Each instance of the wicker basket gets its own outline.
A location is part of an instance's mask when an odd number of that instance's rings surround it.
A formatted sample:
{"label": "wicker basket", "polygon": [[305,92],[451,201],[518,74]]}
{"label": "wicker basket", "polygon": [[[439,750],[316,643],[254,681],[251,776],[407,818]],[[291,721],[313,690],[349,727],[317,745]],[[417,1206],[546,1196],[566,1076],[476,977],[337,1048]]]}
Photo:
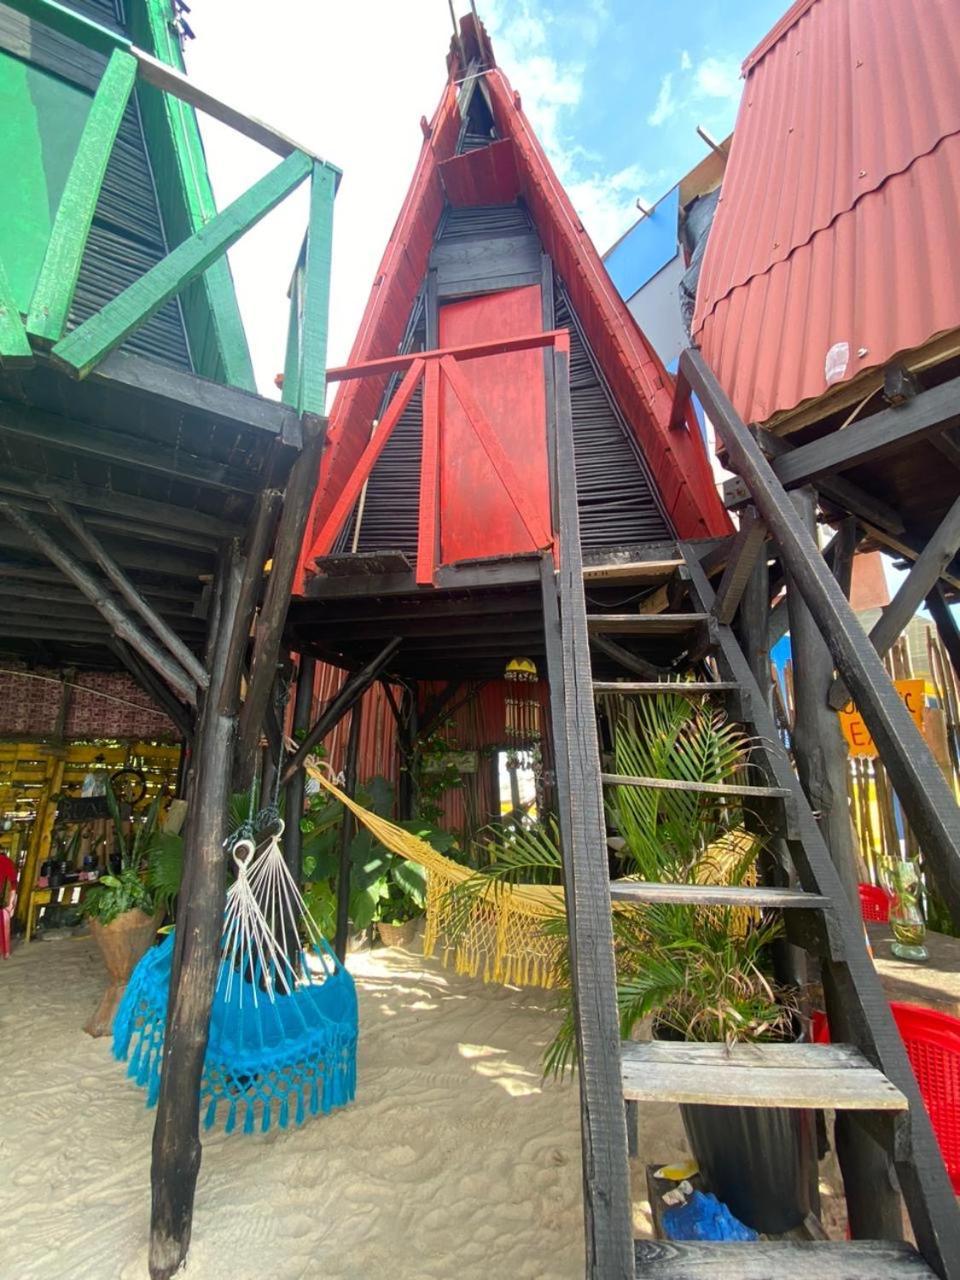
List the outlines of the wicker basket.
{"label": "wicker basket", "polygon": [[93,1037],[108,1035],[112,1028],[113,1018],[134,968],[153,942],[162,917],[162,912],[150,917],[137,908],[124,913],[106,926],[95,919],[89,921],[90,931],[97,943],[111,979],[98,1007],[83,1029]]}
{"label": "wicker basket", "polygon": [[401,924],[393,924],[381,921],[376,924],[382,942],[387,946],[409,948],[415,937],[419,923],[422,917],[416,917]]}

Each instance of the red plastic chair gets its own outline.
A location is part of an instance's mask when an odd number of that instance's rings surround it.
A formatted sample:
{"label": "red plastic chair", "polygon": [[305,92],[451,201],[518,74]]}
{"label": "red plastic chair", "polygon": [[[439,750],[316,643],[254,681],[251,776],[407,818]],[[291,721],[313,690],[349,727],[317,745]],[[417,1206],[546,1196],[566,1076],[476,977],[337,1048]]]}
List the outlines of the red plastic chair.
{"label": "red plastic chair", "polygon": [[869,884],[860,883],[858,887],[861,906],[862,917],[865,921],[888,922],[892,898],[891,894],[883,888]]}
{"label": "red plastic chair", "polygon": [[[960,1019],[927,1008],[891,1001],[891,1009],[903,1040],[938,1142],[955,1194],[960,1195]],[[825,1014],[817,1010],[812,1017],[812,1037],[816,1043],[830,1043],[830,1032]]]}

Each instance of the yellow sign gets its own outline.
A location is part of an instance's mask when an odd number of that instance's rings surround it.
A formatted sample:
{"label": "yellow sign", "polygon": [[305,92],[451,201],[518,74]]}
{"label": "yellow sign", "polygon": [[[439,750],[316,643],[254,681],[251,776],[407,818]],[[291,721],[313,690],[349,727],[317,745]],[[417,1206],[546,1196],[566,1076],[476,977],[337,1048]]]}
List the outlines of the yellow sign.
{"label": "yellow sign", "polygon": [[[875,758],[878,754],[876,746],[864,721],[852,702],[848,702],[844,708],[838,713],[843,734],[848,746],[848,751],[851,756]],[[924,691],[924,681],[920,679],[905,679],[894,681],[894,685],[910,713],[919,731],[923,733]]]}

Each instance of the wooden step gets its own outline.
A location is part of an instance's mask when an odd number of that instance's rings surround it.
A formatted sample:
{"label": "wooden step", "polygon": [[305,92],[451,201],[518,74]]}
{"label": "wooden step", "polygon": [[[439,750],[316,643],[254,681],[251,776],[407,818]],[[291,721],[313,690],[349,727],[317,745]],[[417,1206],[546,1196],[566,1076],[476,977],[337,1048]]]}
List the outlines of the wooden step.
{"label": "wooden step", "polygon": [[667,1101],[713,1105],[885,1111],[903,1111],[909,1107],[905,1096],[853,1046],[840,1044],[736,1044],[660,1041],[622,1043],[621,1066],[624,1098],[634,1101]]}
{"label": "wooden step", "polygon": [[912,1246],[901,1242],[859,1240],[844,1242],[827,1241],[681,1242],[636,1240],[636,1280],[790,1280],[810,1276],[822,1280],[933,1280],[935,1275]]}
{"label": "wooden step", "polygon": [[695,906],[731,906],[755,909],[826,909],[830,904],[826,897],[797,889],[781,887],[710,885],[650,882],[623,879],[613,881],[610,886],[611,898],[615,901],[639,904],[659,902]]}
{"label": "wooden step", "polygon": [[792,792],[787,788],[753,785],[700,782],[641,776],[601,773],[601,779],[604,785],[614,785],[643,787],[665,790],[685,791],[722,796],[733,796],[786,799],[792,797]]}
{"label": "wooden step", "polygon": [[639,694],[643,695],[668,693],[691,697],[736,691],[741,687],[735,682],[704,682],[664,681],[594,681],[595,692],[608,693]]}
{"label": "wooden step", "polygon": [[710,615],[703,613],[618,614],[587,614],[588,629],[593,633],[608,634],[624,634],[653,637],[666,637],[687,635],[707,626],[710,620]]}
{"label": "wooden step", "polygon": [[682,558],[660,560],[599,563],[595,564],[587,563],[583,564],[583,576],[585,581],[640,582],[655,584],[668,580],[684,563]]}

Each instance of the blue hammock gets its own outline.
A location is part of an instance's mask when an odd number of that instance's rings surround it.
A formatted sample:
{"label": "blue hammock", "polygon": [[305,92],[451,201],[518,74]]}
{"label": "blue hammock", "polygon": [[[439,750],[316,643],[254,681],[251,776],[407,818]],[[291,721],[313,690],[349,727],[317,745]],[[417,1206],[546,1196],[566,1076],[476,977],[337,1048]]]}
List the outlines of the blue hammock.
{"label": "blue hammock", "polygon": [[[356,992],[352,978],[322,938],[301,953],[301,977],[289,993],[264,991],[262,983],[234,972],[231,981],[224,981],[222,969],[214,999],[201,1090],[201,1106],[205,1129],[214,1125],[219,1111],[228,1134],[241,1122],[245,1133],[253,1132],[259,1116],[260,1132],[267,1132],[275,1120],[281,1128],[351,1102],[355,1096],[358,1023]],[[115,1018],[113,1052],[120,1061],[129,1058],[127,1075],[147,1090],[147,1106],[154,1106],[158,1097],[174,940],[172,932],[161,944],[148,951],[135,968]]]}

